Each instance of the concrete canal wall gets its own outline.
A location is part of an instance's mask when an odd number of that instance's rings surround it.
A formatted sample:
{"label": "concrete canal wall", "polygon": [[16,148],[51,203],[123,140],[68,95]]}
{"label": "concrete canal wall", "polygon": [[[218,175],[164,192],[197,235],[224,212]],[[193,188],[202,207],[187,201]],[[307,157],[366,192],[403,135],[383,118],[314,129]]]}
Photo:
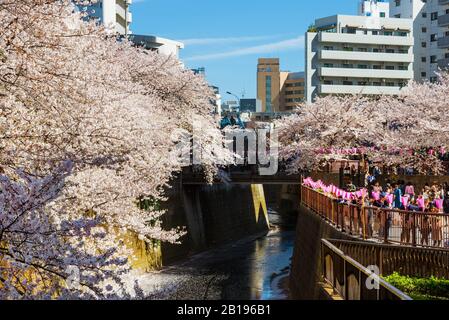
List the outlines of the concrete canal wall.
{"label": "concrete canal wall", "polygon": [[267,233],[269,228],[267,205],[267,199],[262,185],[234,185],[230,186],[220,185],[207,186],[195,185],[182,186],[176,185],[169,192],[169,199],[165,206],[167,212],[164,217],[164,227],[169,228],[185,226],[188,234],[181,239],[180,245],[162,244],[162,259],[164,265],[209,248],[244,238],[248,236]]}
{"label": "concrete canal wall", "polygon": [[332,239],[353,240],[350,236],[343,234],[305,206],[301,205],[300,206],[297,224],[295,246],[292,261],[292,267],[290,277],[290,291],[293,299],[306,300],[311,300],[324,299],[323,293],[319,284],[320,280],[321,262],[321,238]]}

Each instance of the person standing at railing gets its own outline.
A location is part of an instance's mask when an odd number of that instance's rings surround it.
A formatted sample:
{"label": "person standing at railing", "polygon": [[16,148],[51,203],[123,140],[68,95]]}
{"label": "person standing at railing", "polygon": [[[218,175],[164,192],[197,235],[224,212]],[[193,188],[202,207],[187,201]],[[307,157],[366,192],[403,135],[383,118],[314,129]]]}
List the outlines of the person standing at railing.
{"label": "person standing at railing", "polygon": [[442,222],[440,216],[439,218],[440,210],[435,205],[431,204],[429,209],[430,213],[431,235],[433,243],[433,246],[438,247],[440,247],[442,243],[442,236],[443,238],[442,229]]}
{"label": "person standing at railing", "polygon": [[415,189],[412,183],[410,182],[408,182],[405,188],[405,194],[411,195],[409,196],[411,197],[415,196]]}
{"label": "person standing at railing", "polygon": [[365,197],[364,200],[364,209],[367,215],[366,219],[367,227],[367,235],[368,239],[373,237],[374,229],[374,213],[373,204],[374,206],[373,200],[368,198],[369,197]]}
{"label": "person standing at railing", "polygon": [[412,218],[412,214],[406,213],[402,215],[403,219],[402,225],[401,242],[401,243],[406,244],[410,244],[411,235],[413,216]]}
{"label": "person standing at railing", "polygon": [[395,184],[394,189],[394,208],[398,209],[402,209],[402,196],[403,194],[401,189],[398,184]]}
{"label": "person standing at railing", "polygon": [[445,199],[444,197],[443,206],[443,210],[445,214],[449,214],[449,192],[447,192]]}

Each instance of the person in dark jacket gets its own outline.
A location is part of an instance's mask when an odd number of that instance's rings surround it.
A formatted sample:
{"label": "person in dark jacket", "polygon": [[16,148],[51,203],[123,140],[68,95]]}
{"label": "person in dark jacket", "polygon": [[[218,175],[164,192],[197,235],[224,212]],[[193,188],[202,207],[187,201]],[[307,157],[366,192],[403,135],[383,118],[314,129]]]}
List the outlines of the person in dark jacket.
{"label": "person in dark jacket", "polygon": [[447,194],[443,202],[443,206],[444,212],[445,214],[449,214],[449,192],[447,192]]}

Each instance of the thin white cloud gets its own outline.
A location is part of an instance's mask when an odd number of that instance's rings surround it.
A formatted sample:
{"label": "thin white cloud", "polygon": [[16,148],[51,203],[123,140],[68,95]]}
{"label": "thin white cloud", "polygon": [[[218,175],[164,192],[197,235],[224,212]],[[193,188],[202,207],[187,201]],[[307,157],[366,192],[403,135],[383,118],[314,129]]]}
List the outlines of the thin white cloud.
{"label": "thin white cloud", "polygon": [[273,35],[271,36],[255,36],[237,37],[233,37],[201,38],[197,38],[178,40],[188,46],[199,45],[205,45],[224,44],[228,44],[246,42],[266,40],[275,38],[280,36]]}
{"label": "thin white cloud", "polygon": [[304,48],[304,35],[299,37],[295,38],[273,43],[255,46],[243,48],[225,52],[203,55],[194,56],[186,58],[182,60],[189,61],[194,61],[215,60],[241,56],[257,54],[270,53],[290,50],[295,49],[300,49]]}

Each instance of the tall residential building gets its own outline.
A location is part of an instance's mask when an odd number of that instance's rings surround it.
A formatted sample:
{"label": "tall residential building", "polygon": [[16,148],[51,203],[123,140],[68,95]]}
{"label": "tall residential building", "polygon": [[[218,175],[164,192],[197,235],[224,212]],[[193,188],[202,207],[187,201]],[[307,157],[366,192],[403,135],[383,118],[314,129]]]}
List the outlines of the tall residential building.
{"label": "tall residential building", "polygon": [[124,35],[131,34],[130,25],[132,21],[132,15],[128,7],[132,4],[132,0],[97,0],[99,1],[88,6],[78,5],[78,7],[81,11],[85,11],[90,19],[95,19],[106,26],[112,28],[112,30],[119,34]]}
{"label": "tall residential building", "polygon": [[358,11],[358,15],[361,16],[373,17],[384,18],[389,17],[389,9],[390,5],[389,0],[360,0]]}
{"label": "tall residential building", "polygon": [[396,95],[413,77],[413,46],[414,42],[412,28],[414,22],[410,19],[398,19],[362,16],[354,16],[336,15],[316,20],[312,32],[306,32],[306,98],[309,103],[319,95],[337,94]]}
{"label": "tall residential building", "polygon": [[414,65],[414,76],[415,80],[420,81],[428,80],[433,81],[437,80],[435,72],[440,68],[442,69],[449,67],[449,0],[390,0],[390,17],[413,19],[414,35],[415,40],[414,49],[415,60]]}
{"label": "tall residential building", "polygon": [[304,75],[300,73],[293,73],[280,70],[280,63],[278,58],[261,58],[258,60],[257,73],[257,99],[262,100],[262,112],[272,113],[277,112],[285,112],[290,111],[296,107],[296,105],[304,100]]}

